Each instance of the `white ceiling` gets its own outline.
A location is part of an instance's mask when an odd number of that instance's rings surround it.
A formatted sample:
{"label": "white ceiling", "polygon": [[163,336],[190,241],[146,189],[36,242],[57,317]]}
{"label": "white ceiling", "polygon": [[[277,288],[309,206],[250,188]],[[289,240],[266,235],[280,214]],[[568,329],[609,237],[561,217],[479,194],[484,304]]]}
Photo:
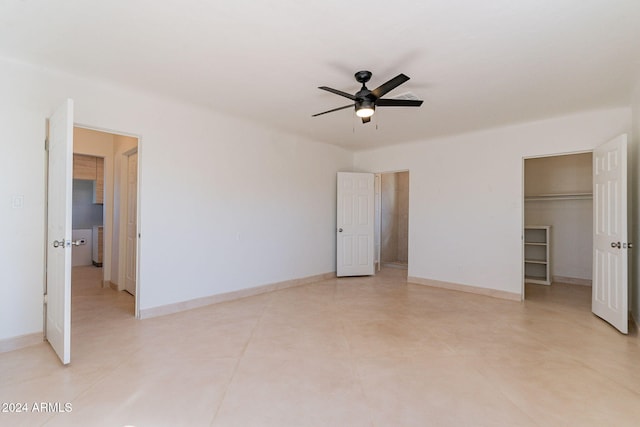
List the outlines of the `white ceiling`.
{"label": "white ceiling", "polygon": [[[640,0],[373,0],[356,2],[341,0],[306,1],[302,0],[119,0],[99,1],[77,0],[0,0],[0,55],[78,74],[157,92],[312,138],[356,150],[554,116],[579,110],[628,105],[631,87],[640,74]],[[352,74],[361,69],[373,71],[370,90],[401,72],[412,78],[386,97],[411,91],[425,101],[421,108],[379,108],[371,123],[364,126],[350,109],[312,118],[312,114],[350,103],[347,99],[317,89],[321,84],[352,93],[360,88]]]}

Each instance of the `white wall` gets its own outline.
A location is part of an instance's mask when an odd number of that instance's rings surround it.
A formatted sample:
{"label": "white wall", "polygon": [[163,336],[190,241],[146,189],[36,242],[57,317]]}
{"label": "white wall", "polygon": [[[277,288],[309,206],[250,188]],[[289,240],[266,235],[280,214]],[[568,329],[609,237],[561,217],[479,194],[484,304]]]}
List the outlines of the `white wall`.
{"label": "white wall", "polygon": [[409,230],[409,276],[493,289],[520,294],[522,289],[523,163],[525,157],[587,151],[619,134],[629,132],[631,115],[629,108],[616,108],[607,110],[586,112],[553,119],[522,124],[355,153],[355,165],[358,170],[365,171],[410,170]]}
{"label": "white wall", "polygon": [[[140,308],[144,309],[254,286],[335,271],[335,175],[338,170],[350,170],[352,165],[352,154],[337,147],[318,143],[157,96],[23,64],[0,60],[0,129],[2,153],[0,161],[0,233],[10,244],[0,245],[0,269],[2,276],[0,290],[0,339],[42,331],[42,293],[43,285],[45,161],[45,120],[67,96],[75,100],[75,124],[140,136],[140,212],[141,216],[140,267]],[[12,198],[23,195],[23,208],[12,208]]]}

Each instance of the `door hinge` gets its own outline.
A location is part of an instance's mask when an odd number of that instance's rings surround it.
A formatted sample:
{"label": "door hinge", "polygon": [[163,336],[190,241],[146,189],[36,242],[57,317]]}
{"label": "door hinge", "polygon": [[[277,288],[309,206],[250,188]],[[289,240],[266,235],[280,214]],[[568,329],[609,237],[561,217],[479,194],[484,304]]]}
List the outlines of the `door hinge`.
{"label": "door hinge", "polygon": [[48,138],[45,139],[45,143],[44,145],[45,151],[48,151],[49,149],[49,142]]}
{"label": "door hinge", "polygon": [[43,302],[46,306],[48,303],[48,294],[45,293],[43,296]]}

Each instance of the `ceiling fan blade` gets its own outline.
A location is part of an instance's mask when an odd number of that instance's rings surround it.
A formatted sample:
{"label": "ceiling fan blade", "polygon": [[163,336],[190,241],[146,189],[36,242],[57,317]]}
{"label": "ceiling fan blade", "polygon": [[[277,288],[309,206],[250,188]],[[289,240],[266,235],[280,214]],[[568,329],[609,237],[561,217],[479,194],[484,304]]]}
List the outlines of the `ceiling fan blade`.
{"label": "ceiling fan blade", "polygon": [[376,98],[380,98],[389,92],[410,79],[410,78],[402,73],[392,79],[381,85],[377,88],[371,91],[371,95],[372,95]]}
{"label": "ceiling fan blade", "polygon": [[363,117],[362,119],[362,123],[365,124],[370,122],[371,121],[371,117]]}
{"label": "ceiling fan blade", "polygon": [[376,106],[387,106],[410,107],[418,107],[422,105],[423,101],[421,100],[396,99],[377,99],[375,102]]}
{"label": "ceiling fan blade", "polygon": [[319,113],[312,115],[312,117],[314,117],[329,113],[352,107],[356,106],[354,105],[356,104],[351,104],[344,106],[333,109]]}
{"label": "ceiling fan blade", "polygon": [[339,95],[355,101],[357,99],[354,95],[335,89],[324,86],[320,87],[317,88]]}

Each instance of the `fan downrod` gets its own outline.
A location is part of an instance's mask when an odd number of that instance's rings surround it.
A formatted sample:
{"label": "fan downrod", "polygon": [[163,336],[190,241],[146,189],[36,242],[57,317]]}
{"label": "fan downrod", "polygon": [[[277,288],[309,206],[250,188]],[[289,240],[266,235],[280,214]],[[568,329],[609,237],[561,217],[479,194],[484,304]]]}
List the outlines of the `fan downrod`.
{"label": "fan downrod", "polygon": [[369,81],[372,75],[373,74],[369,71],[358,71],[355,75],[355,79],[360,83],[364,85],[365,83]]}

